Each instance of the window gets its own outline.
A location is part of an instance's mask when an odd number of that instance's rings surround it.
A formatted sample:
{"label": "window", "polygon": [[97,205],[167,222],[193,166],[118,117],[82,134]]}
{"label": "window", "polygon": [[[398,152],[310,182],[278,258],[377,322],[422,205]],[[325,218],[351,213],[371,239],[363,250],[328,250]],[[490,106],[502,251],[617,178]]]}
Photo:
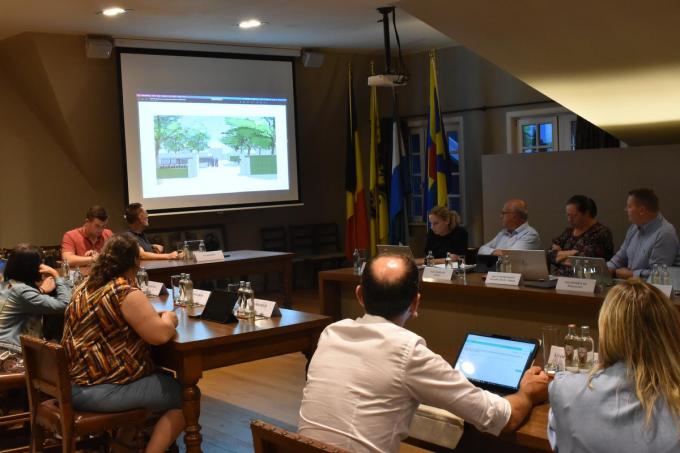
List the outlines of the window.
{"label": "window", "polygon": [[[413,222],[423,222],[424,209],[424,190],[427,183],[426,162],[427,119],[418,119],[408,122],[408,139],[407,148],[410,164],[411,197],[408,205],[409,209],[409,219]],[[461,117],[443,116],[443,120],[450,161],[450,173],[448,183],[448,208],[456,210],[464,220],[464,198],[461,192],[464,186],[463,143],[463,121]]]}
{"label": "window", "polygon": [[511,112],[506,113],[507,153],[530,153],[575,150],[575,135],[576,115],[561,107]]}

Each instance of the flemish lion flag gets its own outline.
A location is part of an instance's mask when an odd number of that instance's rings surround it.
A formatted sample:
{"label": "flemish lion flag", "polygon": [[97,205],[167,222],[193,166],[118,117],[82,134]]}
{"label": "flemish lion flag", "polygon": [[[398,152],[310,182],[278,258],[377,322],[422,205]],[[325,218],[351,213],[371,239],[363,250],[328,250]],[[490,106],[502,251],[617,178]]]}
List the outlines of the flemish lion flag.
{"label": "flemish lion flag", "polygon": [[423,213],[425,220],[427,221],[429,211],[436,206],[448,206],[448,186],[447,181],[450,173],[448,152],[440,109],[437,82],[437,77],[434,51],[431,51],[429,59],[429,102],[427,140],[426,154],[427,158],[427,175],[425,191],[425,209]]}
{"label": "flemish lion flag", "polygon": [[346,173],[345,191],[346,195],[346,223],[345,254],[348,260],[352,259],[354,248],[365,249],[369,248],[369,234],[363,178],[362,163],[356,114],[351,66],[348,73],[348,111]]}

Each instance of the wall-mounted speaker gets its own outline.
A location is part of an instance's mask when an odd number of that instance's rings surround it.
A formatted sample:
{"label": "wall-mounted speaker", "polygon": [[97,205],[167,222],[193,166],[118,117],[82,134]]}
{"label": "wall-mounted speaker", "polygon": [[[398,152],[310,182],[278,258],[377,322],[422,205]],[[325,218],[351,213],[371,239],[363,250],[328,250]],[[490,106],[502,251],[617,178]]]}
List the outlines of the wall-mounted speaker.
{"label": "wall-mounted speaker", "polygon": [[322,66],[324,60],[324,56],[321,52],[304,51],[302,54],[302,58],[303,66],[307,68],[318,68]]}
{"label": "wall-mounted speaker", "polygon": [[85,46],[86,48],[86,56],[89,58],[94,58],[105,59],[110,57],[112,52],[113,47],[113,43],[111,38],[103,36],[90,36],[86,36]]}

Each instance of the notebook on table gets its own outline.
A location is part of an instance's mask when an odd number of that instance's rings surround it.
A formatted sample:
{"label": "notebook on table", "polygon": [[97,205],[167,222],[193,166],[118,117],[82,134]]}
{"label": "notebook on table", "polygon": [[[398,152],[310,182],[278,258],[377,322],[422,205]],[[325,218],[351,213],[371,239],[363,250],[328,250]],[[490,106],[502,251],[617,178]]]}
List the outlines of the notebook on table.
{"label": "notebook on table", "polygon": [[477,333],[468,333],[453,367],[463,373],[470,382],[479,387],[501,395],[505,395],[518,392],[520,382],[527,369],[531,366],[539,348],[539,342],[534,339],[515,338],[497,335],[488,335]]}

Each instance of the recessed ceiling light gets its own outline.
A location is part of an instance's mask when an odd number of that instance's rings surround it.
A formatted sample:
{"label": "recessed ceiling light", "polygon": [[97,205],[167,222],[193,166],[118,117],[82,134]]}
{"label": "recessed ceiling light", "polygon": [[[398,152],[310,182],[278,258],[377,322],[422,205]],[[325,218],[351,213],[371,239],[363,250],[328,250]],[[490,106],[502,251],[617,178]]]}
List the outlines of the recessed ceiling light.
{"label": "recessed ceiling light", "polygon": [[239,27],[244,29],[255,28],[260,26],[264,23],[256,19],[249,19],[251,20],[246,20],[242,21],[239,23]]}
{"label": "recessed ceiling light", "polygon": [[117,16],[123,14],[129,10],[123,8],[117,7],[111,7],[109,8],[104,9],[99,13],[101,14],[108,17],[112,17]]}

